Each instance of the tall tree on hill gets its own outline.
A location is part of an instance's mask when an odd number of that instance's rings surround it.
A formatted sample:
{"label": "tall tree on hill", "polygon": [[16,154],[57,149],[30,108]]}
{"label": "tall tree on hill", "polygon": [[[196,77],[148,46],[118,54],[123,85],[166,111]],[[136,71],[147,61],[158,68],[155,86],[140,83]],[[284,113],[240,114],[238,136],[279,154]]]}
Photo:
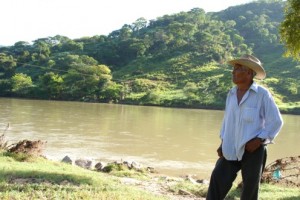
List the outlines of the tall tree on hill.
{"label": "tall tree on hill", "polygon": [[298,0],[289,0],[286,2],[285,13],[285,18],[283,22],[281,23],[280,27],[280,31],[281,41],[285,44],[286,50],[285,55],[293,58],[300,61],[300,1]]}

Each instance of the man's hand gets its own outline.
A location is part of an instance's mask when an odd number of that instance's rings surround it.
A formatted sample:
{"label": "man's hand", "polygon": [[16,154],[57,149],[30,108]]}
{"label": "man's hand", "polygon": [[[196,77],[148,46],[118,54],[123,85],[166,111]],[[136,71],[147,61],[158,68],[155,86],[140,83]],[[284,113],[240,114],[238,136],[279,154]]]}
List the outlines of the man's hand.
{"label": "man's hand", "polygon": [[223,157],[222,149],[222,145],[220,145],[220,146],[217,150],[217,152],[219,157]]}
{"label": "man's hand", "polygon": [[262,142],[260,138],[255,138],[251,140],[246,143],[245,148],[246,151],[251,153],[253,152],[261,146],[263,142]]}

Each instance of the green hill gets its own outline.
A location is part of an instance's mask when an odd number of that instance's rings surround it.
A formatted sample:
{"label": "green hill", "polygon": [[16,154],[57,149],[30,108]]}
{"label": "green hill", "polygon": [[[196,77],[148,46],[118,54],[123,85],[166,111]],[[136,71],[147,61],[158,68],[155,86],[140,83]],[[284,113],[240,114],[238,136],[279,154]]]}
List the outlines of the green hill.
{"label": "green hill", "polygon": [[280,42],[278,28],[283,18],[284,1],[274,0],[263,0],[232,7],[222,11],[207,13],[202,8],[194,8],[187,12],[182,12],[171,15],[165,15],[149,21],[141,17],[131,24],[125,24],[121,29],[113,31],[108,35],[99,35],[72,40],[66,37],[58,35],[53,37],[36,39],[31,45],[21,41],[10,47],[0,47],[0,92],[2,96],[44,99],[107,102],[178,107],[201,108],[223,109],[227,92],[232,85],[231,80],[231,69],[225,61],[249,52],[261,59],[267,72],[267,78],[261,83],[272,91],[282,112],[300,113],[299,75],[299,64],[289,58],[283,58],[284,48]]}

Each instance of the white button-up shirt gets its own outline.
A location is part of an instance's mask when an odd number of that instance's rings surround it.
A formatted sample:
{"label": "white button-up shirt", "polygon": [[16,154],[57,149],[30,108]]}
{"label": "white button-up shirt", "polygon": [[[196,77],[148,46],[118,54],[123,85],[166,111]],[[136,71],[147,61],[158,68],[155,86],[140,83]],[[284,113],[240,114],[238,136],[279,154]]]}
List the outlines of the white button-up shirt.
{"label": "white button-up shirt", "polygon": [[265,139],[270,143],[277,136],[283,124],[282,118],[278,108],[275,103],[273,98],[267,89],[253,82],[253,83],[249,89],[244,95],[239,105],[238,103],[237,96],[237,87],[233,87],[228,93],[226,101],[226,107],[220,135],[222,142],[222,152],[224,157],[228,160],[241,160],[245,150],[245,144],[250,140],[257,137]]}

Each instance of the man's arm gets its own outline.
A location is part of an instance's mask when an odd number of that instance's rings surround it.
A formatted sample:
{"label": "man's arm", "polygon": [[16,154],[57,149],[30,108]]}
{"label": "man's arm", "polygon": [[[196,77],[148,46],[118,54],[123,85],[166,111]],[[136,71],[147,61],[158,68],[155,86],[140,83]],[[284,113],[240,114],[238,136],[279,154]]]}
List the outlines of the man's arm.
{"label": "man's arm", "polygon": [[273,98],[269,92],[268,95],[266,95],[263,101],[262,113],[264,120],[264,127],[261,132],[257,137],[260,138],[265,139],[268,143],[272,142],[272,141],[278,134],[283,125],[283,121],[279,110]]}

